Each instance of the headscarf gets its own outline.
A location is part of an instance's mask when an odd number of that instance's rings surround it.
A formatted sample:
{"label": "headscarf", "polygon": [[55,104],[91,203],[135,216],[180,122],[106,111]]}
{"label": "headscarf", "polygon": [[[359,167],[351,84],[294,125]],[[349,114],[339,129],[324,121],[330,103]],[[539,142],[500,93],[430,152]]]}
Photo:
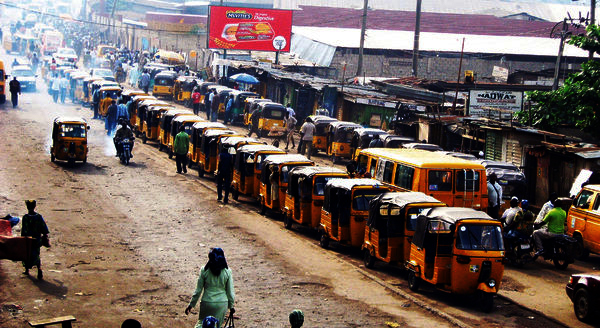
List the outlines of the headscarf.
{"label": "headscarf", "polygon": [[204,268],[208,268],[211,271],[213,275],[218,276],[222,270],[228,267],[224,254],[223,250],[220,248],[214,248],[208,253],[209,260]]}
{"label": "headscarf", "polygon": [[304,316],[302,311],[298,309],[294,309],[289,315],[289,320],[292,328],[298,328],[302,326],[304,321]]}

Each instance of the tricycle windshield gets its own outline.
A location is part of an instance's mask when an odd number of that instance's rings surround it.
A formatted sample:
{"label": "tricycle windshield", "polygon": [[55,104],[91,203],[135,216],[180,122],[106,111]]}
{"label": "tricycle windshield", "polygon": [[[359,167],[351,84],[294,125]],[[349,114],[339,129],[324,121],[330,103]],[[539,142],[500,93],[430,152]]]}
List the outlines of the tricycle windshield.
{"label": "tricycle windshield", "polygon": [[352,139],[353,127],[342,127],[344,128],[339,128],[335,133],[334,138],[334,142],[347,143],[349,143]]}
{"label": "tricycle windshield", "polygon": [[502,234],[500,226],[493,225],[469,224],[459,225],[457,230],[456,245],[457,249],[472,250],[497,251],[503,251],[504,249]]}
{"label": "tricycle windshield", "polygon": [[380,194],[388,190],[381,189],[381,191],[375,190],[359,190],[354,192],[353,195],[352,205],[352,209],[358,211],[369,211],[369,204],[372,199],[376,197]]}
{"label": "tricycle windshield", "polygon": [[314,187],[313,194],[319,196],[323,196],[325,192],[325,186],[329,180],[337,178],[341,178],[339,177],[334,177],[328,176],[330,177],[321,176],[317,176],[314,181]]}
{"label": "tricycle windshield", "polygon": [[86,129],[84,125],[80,124],[65,124],[60,127],[60,136],[62,137],[77,138],[85,138],[86,136]]}
{"label": "tricycle windshield", "polygon": [[267,119],[283,119],[285,109],[280,107],[272,107],[266,106],[263,112],[263,117]]}

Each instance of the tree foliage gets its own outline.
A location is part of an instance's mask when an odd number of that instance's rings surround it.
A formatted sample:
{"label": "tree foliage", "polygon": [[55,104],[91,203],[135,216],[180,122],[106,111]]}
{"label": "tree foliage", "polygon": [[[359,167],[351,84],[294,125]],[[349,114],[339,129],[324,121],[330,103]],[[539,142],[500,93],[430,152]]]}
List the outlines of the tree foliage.
{"label": "tree foliage", "polygon": [[[600,63],[594,60],[583,63],[581,71],[573,74],[566,78],[562,87],[555,91],[535,91],[526,93],[534,104],[530,110],[517,112],[517,117],[522,123],[531,125],[538,128],[552,131],[561,125],[569,125],[574,126],[596,137],[600,137],[600,116],[596,113],[600,106]],[[585,50],[590,50],[600,55],[600,29],[595,25],[591,25],[587,27],[587,35],[574,36],[567,42]]]}

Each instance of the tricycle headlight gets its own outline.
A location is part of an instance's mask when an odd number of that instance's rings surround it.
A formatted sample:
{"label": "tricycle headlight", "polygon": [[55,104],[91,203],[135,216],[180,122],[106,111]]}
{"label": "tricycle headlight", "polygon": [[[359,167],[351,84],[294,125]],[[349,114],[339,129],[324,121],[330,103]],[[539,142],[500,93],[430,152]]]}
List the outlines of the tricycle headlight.
{"label": "tricycle headlight", "polygon": [[491,288],[494,288],[496,285],[496,281],[494,279],[490,279],[488,282],[488,286]]}

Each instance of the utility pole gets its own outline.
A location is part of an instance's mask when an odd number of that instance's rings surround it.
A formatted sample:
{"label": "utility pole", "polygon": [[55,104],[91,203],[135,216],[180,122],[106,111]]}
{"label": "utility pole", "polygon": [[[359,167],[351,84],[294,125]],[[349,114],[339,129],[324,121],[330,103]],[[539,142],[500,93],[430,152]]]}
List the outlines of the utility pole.
{"label": "utility pole", "polygon": [[117,39],[116,32],[116,24],[114,16],[115,11],[117,3],[118,0],[113,0],[113,4],[111,12],[111,16],[113,27],[113,37],[115,38],[114,40],[115,46],[116,44]]}
{"label": "utility pole", "polygon": [[421,8],[422,0],[417,0],[416,14],[415,29],[414,39],[413,54],[413,66],[412,71],[414,77],[417,77],[418,73],[419,50],[420,27],[421,13]]}
{"label": "utility pole", "polygon": [[568,28],[567,21],[566,17],[563,21],[562,30],[560,34],[560,41],[559,50],[555,66],[554,79],[552,89],[553,91],[558,89],[558,82],[559,78],[560,66],[561,61],[564,47],[564,42],[566,38],[568,35],[567,30]]}
{"label": "utility pole", "polygon": [[367,20],[368,0],[364,0],[364,3],[362,20],[361,35],[359,51],[358,66],[356,75],[361,77],[363,70],[363,61],[364,45],[366,29]]}
{"label": "utility pole", "polygon": [[[460,81],[462,68],[462,64],[463,58],[464,48],[465,38],[463,37],[460,57],[458,74],[457,83],[454,100],[453,101],[452,110],[453,112],[456,108],[456,104],[458,95]],[[465,109],[464,115],[467,115],[466,110],[466,105],[464,111]]]}
{"label": "utility pole", "polygon": [[[595,24],[595,16],[596,0],[591,0],[590,17],[590,24]],[[594,51],[589,50],[589,55],[588,57],[590,61],[593,58],[594,52]]]}
{"label": "utility pole", "polygon": [[[227,57],[227,49],[223,49],[223,59],[226,59]],[[220,6],[223,6],[223,0],[220,0]]]}

